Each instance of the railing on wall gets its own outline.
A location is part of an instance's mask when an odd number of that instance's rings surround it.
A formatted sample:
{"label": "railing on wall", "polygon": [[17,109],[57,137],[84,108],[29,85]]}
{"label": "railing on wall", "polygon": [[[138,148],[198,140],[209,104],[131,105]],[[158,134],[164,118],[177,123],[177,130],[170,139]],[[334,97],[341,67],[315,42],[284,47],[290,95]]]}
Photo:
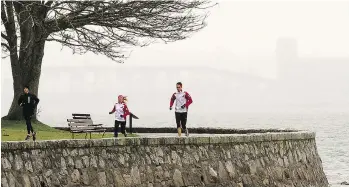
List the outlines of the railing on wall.
{"label": "railing on wall", "polygon": [[129,122],[129,133],[132,134],[133,132],[132,124],[133,120],[131,119],[139,119],[137,116],[132,113],[130,113]]}

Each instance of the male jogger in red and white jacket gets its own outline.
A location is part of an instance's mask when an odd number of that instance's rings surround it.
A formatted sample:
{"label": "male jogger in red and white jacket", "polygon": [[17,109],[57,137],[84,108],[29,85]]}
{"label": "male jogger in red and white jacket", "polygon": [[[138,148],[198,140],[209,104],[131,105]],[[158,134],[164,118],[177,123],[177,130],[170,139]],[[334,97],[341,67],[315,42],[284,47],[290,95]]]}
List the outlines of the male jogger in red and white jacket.
{"label": "male jogger in red and white jacket", "polygon": [[114,137],[118,137],[118,129],[120,125],[121,127],[121,133],[126,137],[127,135],[125,130],[126,126],[126,118],[130,113],[127,106],[125,102],[126,98],[124,96],[120,95],[118,97],[118,103],[115,104],[111,112],[108,113],[111,114],[115,112],[115,120],[114,133]]}
{"label": "male jogger in red and white jacket", "polygon": [[189,105],[193,102],[191,97],[188,92],[183,91],[182,88],[182,84],[183,83],[179,82],[176,84],[177,92],[172,95],[170,102],[170,110],[172,110],[172,107],[174,103],[174,101],[176,101],[175,108],[175,115],[177,126],[178,135],[181,136],[182,128],[185,132],[187,137],[189,134],[187,127],[186,129],[187,115]]}

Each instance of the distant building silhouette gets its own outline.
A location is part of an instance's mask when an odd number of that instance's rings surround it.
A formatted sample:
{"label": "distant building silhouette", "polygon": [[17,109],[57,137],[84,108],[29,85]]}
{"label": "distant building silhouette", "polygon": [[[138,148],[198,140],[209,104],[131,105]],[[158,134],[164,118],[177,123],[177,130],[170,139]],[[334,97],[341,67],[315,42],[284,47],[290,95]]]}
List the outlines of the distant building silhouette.
{"label": "distant building silhouette", "polygon": [[320,58],[316,57],[312,58],[305,58],[299,57],[297,40],[293,38],[281,38],[277,40],[276,47],[276,57],[279,68],[279,73],[277,85],[281,90],[288,95],[288,98],[292,99],[292,97],[302,97],[306,100],[313,100],[316,98],[322,101],[330,99],[336,100],[338,98],[345,98],[345,95],[349,94],[349,58],[340,58],[332,57]]}

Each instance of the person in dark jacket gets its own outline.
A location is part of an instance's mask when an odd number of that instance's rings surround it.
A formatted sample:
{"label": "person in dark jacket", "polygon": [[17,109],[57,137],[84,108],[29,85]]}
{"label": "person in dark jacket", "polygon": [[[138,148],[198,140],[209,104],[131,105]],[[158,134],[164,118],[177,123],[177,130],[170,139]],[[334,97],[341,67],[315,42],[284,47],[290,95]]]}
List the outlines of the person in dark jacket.
{"label": "person in dark jacket", "polygon": [[39,100],[35,94],[29,93],[29,88],[30,87],[26,86],[24,88],[24,94],[21,95],[18,101],[18,105],[20,105],[23,109],[23,114],[25,121],[26,119],[27,133],[28,133],[25,139],[26,140],[30,139],[31,135],[32,134],[34,142],[36,139],[36,134],[34,131],[31,123],[31,119],[34,114],[36,108],[39,102]]}

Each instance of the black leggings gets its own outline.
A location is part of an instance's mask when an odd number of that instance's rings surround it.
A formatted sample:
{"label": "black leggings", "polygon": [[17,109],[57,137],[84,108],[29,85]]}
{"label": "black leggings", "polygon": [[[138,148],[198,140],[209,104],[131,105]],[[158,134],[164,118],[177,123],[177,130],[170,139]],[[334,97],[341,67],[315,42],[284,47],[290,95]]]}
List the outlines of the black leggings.
{"label": "black leggings", "polygon": [[177,127],[178,128],[182,127],[183,130],[187,129],[186,128],[187,116],[187,112],[182,113],[176,112],[175,111],[175,115]]}
{"label": "black leggings", "polygon": [[126,121],[119,121],[115,120],[114,133],[114,137],[118,137],[118,133],[119,125],[121,126],[121,132],[122,134],[126,134],[125,128],[126,124]]}
{"label": "black leggings", "polygon": [[33,133],[34,132],[31,122],[31,116],[24,116],[25,120],[26,120],[27,132],[29,135],[31,131]]}

